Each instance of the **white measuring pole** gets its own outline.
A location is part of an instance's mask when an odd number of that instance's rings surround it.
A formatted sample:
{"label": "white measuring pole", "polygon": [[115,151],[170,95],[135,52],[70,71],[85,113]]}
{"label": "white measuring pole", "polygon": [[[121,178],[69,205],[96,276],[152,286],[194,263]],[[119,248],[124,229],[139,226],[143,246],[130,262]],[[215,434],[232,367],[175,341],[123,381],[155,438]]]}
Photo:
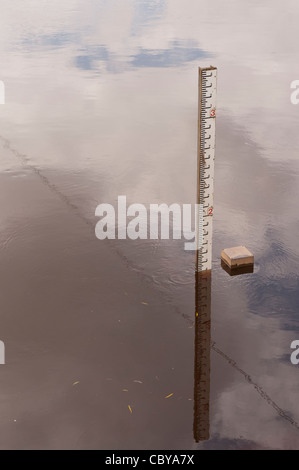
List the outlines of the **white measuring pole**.
{"label": "white measuring pole", "polygon": [[217,87],[217,68],[211,66],[207,68],[199,68],[199,92],[198,115],[198,169],[197,192],[197,202],[199,209],[197,216],[196,269],[197,272],[211,270],[212,266],[212,230],[213,208],[214,176],[215,140],[216,95]]}
{"label": "white measuring pole", "polygon": [[214,175],[215,139],[216,98],[217,76],[217,69],[212,66],[208,68],[199,68],[199,94],[198,117],[198,159],[197,202],[199,210],[197,215],[196,260],[195,307],[195,350],[194,373],[194,437],[196,442],[209,439],[209,407],[210,385],[210,354],[211,332],[211,279],[212,257],[212,231],[213,209]]}

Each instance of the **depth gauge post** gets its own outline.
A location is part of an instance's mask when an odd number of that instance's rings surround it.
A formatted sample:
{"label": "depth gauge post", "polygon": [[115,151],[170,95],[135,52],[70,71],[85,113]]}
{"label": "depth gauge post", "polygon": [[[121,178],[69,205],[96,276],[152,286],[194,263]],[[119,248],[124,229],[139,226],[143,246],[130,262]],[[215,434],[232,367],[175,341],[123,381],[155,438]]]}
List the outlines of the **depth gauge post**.
{"label": "depth gauge post", "polygon": [[210,360],[211,332],[211,280],[212,258],[212,231],[214,180],[215,136],[216,99],[217,83],[217,68],[211,66],[207,68],[199,68],[198,113],[198,142],[197,165],[197,199],[198,209],[196,225],[197,229],[196,246],[195,281],[195,330],[194,383],[194,412],[193,431],[195,442],[209,439]]}

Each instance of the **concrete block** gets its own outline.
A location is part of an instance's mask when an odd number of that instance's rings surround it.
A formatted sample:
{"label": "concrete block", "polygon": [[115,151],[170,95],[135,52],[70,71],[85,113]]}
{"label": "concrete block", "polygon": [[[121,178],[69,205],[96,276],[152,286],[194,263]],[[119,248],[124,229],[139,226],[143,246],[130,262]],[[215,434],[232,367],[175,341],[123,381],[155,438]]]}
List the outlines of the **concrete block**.
{"label": "concrete block", "polygon": [[221,250],[221,258],[229,267],[231,269],[237,268],[245,266],[250,266],[254,264],[254,257],[252,253],[244,246],[238,246],[236,247],[228,248]]}

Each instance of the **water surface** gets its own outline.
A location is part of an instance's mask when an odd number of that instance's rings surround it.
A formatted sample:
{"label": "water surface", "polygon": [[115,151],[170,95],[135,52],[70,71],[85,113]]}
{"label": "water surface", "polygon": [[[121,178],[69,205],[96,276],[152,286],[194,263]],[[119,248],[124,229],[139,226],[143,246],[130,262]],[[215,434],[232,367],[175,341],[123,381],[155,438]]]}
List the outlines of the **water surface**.
{"label": "water surface", "polygon": [[[298,78],[297,17],[299,8],[296,1],[222,1],[140,0],[105,0],[26,1],[16,0],[1,6],[0,33],[1,78],[6,86],[6,104],[0,106],[0,255],[1,304],[0,337],[6,344],[6,365],[0,368],[0,425],[2,449],[136,449],[296,449],[299,444],[299,417],[297,408],[298,368],[290,363],[290,343],[299,336],[298,307],[298,183],[299,109],[290,102],[290,82]],[[95,209],[101,202],[116,204],[118,195],[126,195],[129,203],[195,203],[196,188],[197,98],[197,67],[218,66],[217,151],[215,165],[215,198],[211,302],[210,401],[207,423],[209,439],[197,443],[193,432],[194,412],[195,296],[194,255],[184,251],[183,240],[98,241],[95,236]],[[220,266],[221,248],[244,244],[256,255],[255,273],[231,277]]]}

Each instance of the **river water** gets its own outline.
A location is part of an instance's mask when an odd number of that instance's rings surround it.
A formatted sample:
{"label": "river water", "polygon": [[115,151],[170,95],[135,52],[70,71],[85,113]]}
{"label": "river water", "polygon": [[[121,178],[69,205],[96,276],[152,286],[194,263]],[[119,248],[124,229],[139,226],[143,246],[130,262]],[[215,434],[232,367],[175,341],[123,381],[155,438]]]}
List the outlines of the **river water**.
{"label": "river water", "polygon": [[[5,86],[5,105],[0,105],[0,338],[5,344],[6,364],[0,366],[0,449],[295,449],[299,447],[298,367],[290,362],[291,342],[299,338],[298,226],[299,168],[299,107],[291,103],[290,83],[298,78],[298,4],[295,0],[273,1],[131,0],[51,0],[16,0],[1,5],[0,32],[1,79]],[[196,438],[194,427],[197,421],[194,390],[195,300],[194,254],[184,250],[183,240],[98,240],[95,235],[95,209],[100,202],[116,205],[118,195],[126,195],[128,203],[195,203],[196,193],[197,112],[198,67],[217,66],[218,84],[214,203],[213,261],[211,289],[211,349],[208,355],[209,371],[201,385],[210,389],[203,441]],[[255,254],[255,273],[231,276],[220,267],[220,249],[245,244]]]}

